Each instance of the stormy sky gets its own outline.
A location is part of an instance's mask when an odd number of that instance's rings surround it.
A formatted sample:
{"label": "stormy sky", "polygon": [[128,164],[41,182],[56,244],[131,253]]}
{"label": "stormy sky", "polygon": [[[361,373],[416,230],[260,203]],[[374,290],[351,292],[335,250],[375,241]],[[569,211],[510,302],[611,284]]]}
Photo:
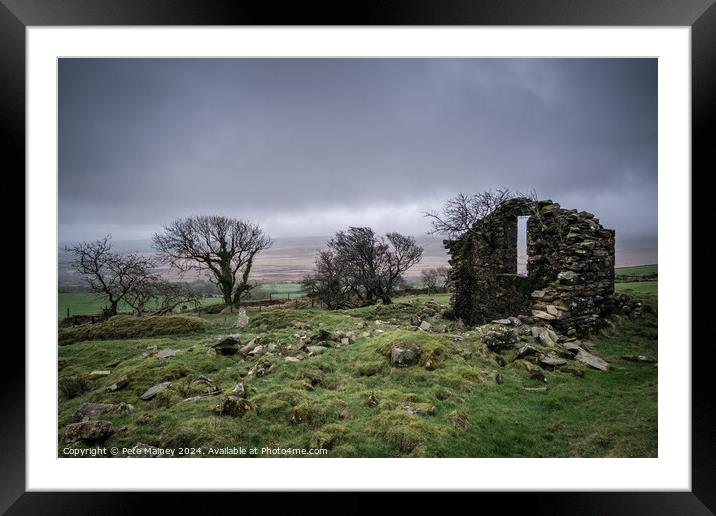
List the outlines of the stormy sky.
{"label": "stormy sky", "polygon": [[272,237],[327,235],[351,225],[369,225],[381,232],[394,230],[416,235],[425,234],[430,225],[420,212],[440,206],[447,197],[503,186],[520,191],[535,190],[540,198],[551,198],[566,207],[593,211],[605,226],[616,229],[618,246],[656,246],[657,229],[657,61],[653,59],[61,59],[59,66],[59,216],[61,241],[97,238],[109,233],[116,239],[146,238],[175,217],[193,214],[221,214],[258,221]]}

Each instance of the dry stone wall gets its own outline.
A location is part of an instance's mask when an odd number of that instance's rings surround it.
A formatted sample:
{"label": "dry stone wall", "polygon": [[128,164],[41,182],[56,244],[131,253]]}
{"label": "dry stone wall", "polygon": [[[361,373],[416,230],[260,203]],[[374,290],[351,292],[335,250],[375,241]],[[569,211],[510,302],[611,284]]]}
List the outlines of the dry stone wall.
{"label": "dry stone wall", "polygon": [[[450,280],[454,293],[451,300],[453,314],[469,324],[482,324],[494,319],[517,316],[529,323],[544,321],[565,334],[581,336],[599,328],[603,317],[614,309],[614,231],[603,227],[592,213],[562,208],[551,200],[537,201],[526,198],[516,198],[505,203],[491,214],[473,225],[472,229],[456,239],[444,242],[450,256],[451,271]],[[517,221],[519,216],[527,216],[527,276],[517,275]]]}

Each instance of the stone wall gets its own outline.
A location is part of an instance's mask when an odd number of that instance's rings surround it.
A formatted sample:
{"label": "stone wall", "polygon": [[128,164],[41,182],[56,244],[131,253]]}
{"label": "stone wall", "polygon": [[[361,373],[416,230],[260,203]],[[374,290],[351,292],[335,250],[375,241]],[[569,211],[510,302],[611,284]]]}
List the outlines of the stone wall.
{"label": "stone wall", "polygon": [[[505,203],[491,214],[473,225],[472,229],[457,239],[444,242],[450,256],[451,271],[450,282],[454,291],[451,302],[454,315],[469,324],[482,324],[491,320],[511,316],[519,316],[527,322],[547,321],[558,330],[570,335],[583,335],[599,328],[602,317],[611,311],[614,305],[614,231],[603,228],[592,214],[581,211],[564,209],[551,201],[536,201],[525,198],[516,198]],[[517,275],[517,220],[518,216],[529,216],[527,227],[527,276]]]}

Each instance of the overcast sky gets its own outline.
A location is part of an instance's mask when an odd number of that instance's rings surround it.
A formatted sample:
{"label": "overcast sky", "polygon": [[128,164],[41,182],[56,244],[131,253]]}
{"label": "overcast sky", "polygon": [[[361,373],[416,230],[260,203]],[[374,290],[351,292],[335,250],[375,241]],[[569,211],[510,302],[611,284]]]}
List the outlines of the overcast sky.
{"label": "overcast sky", "polygon": [[439,207],[449,196],[503,186],[522,191],[532,190],[569,208],[593,211],[605,226],[616,229],[618,245],[656,245],[657,225],[657,60],[648,59],[60,59],[59,72],[59,172],[60,240],[92,239],[111,233],[115,239],[145,238],[176,217],[194,214],[221,214],[258,221],[272,237],[328,235],[350,225],[369,225],[381,232],[396,230],[418,236],[430,229],[421,211]]}

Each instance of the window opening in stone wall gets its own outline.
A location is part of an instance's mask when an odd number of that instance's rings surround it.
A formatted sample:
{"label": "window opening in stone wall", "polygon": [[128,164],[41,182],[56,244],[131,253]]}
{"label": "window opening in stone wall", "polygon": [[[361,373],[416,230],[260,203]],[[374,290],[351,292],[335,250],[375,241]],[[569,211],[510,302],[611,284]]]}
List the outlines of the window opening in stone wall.
{"label": "window opening in stone wall", "polygon": [[527,223],[530,216],[519,216],[517,219],[517,274],[523,276],[527,276],[527,263],[528,259],[527,244]]}

